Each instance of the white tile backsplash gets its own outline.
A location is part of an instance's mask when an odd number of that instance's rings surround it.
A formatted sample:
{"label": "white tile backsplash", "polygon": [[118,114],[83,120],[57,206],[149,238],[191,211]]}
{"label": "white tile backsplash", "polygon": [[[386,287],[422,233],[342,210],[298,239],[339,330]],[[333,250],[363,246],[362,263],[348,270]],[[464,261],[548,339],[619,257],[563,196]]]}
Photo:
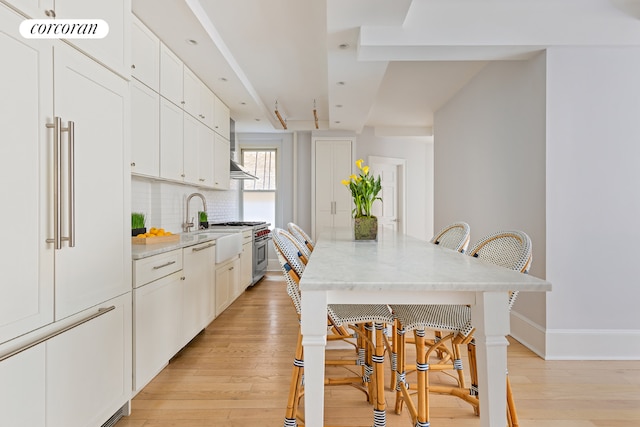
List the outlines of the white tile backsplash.
{"label": "white tile backsplash", "polygon": [[[180,184],[132,176],[131,189],[132,202],[131,206],[132,212],[143,212],[146,216],[146,227],[161,227],[174,233],[182,232],[182,224],[185,220],[186,210],[186,200],[189,194],[196,192],[203,194],[207,203],[207,210],[209,221],[228,221],[241,219],[240,210],[240,181],[231,180],[231,189],[226,191],[208,190]],[[190,203],[190,214],[197,222],[197,213],[201,208],[201,200],[195,196]]]}

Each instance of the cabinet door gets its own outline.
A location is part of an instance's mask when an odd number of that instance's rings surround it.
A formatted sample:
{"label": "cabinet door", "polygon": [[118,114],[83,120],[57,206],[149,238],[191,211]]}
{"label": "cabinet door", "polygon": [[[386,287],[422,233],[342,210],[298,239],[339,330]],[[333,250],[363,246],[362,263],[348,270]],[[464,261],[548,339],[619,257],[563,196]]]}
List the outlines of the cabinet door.
{"label": "cabinet door", "polygon": [[90,1],[82,0],[55,0],[55,11],[57,19],[102,19],[109,25],[109,31],[107,36],[101,39],[73,39],[69,41],[80,49],[118,73],[123,76],[130,76],[131,54],[130,42],[131,24],[131,0]]}
{"label": "cabinet door", "polygon": [[[132,307],[131,292],[100,305],[105,309],[114,305],[114,309],[103,314],[47,341],[46,346],[47,357],[46,368],[46,410],[47,426],[82,427],[102,425],[113,413],[129,400],[131,393],[131,311]],[[79,315],[86,316],[98,312],[96,307]]]}
{"label": "cabinet door", "polygon": [[230,287],[232,266],[228,264],[225,264],[221,266],[217,266],[215,273],[215,307],[216,317],[220,315],[230,304],[232,296],[232,290]]}
{"label": "cabinet door", "polygon": [[201,123],[198,127],[198,185],[208,187],[213,187],[214,183],[214,149],[215,139],[213,130]]}
{"label": "cabinet door", "polygon": [[[320,231],[324,228],[333,226],[333,208],[334,204],[333,193],[333,182],[334,178],[332,174],[333,150],[332,141],[317,141],[315,149],[315,226],[316,233]],[[348,176],[341,179],[346,179]]]}
{"label": "cabinet door", "polygon": [[195,184],[199,184],[199,176],[198,167],[199,163],[198,156],[198,128],[201,124],[193,117],[185,112],[183,115],[183,136],[182,140],[183,152],[183,180],[188,183]]}
{"label": "cabinet door", "polygon": [[215,134],[214,153],[214,188],[219,189],[230,189],[230,142],[219,135]]}
{"label": "cabinet door", "polygon": [[183,100],[184,102],[183,107],[185,111],[194,117],[198,117],[201,115],[200,106],[200,89],[202,84],[199,79],[190,69],[185,66],[183,70]]}
{"label": "cabinet door", "polygon": [[160,170],[159,159],[160,151],[159,130],[159,110],[160,98],[158,94],[143,84],[133,79],[131,85],[131,132],[132,136],[131,145],[131,172],[137,174],[155,177],[159,177]]}
{"label": "cabinet door", "polygon": [[181,182],[183,179],[183,113],[182,109],[165,98],[161,96],[160,103],[160,177]]}
{"label": "cabinet door", "polygon": [[332,179],[334,207],[333,215],[334,223],[334,227],[348,227],[351,225],[352,211],[352,198],[351,193],[345,186],[341,184],[341,179],[347,179],[352,171],[353,164],[352,160],[351,141],[334,141],[332,148]]}
{"label": "cabinet door", "polygon": [[139,391],[155,377],[182,346],[182,290],[184,281],[182,271],[178,271],[134,290],[134,349],[133,383],[134,390]]}
{"label": "cabinet door", "polygon": [[131,43],[132,47],[131,55],[132,59],[131,70],[132,76],[140,81],[156,92],[159,92],[159,79],[160,75],[159,66],[160,42],[157,36],[152,32],[134,15],[132,21]]}
{"label": "cabinet door", "polygon": [[[53,290],[54,254],[53,245],[47,243],[46,239],[52,237],[52,207],[49,202],[51,195],[50,177],[53,161],[51,153],[52,133],[44,127],[52,118],[53,94],[51,80],[53,63],[51,43],[25,39],[18,33],[18,27],[24,18],[0,4],[0,50],[6,58],[11,58],[11,66],[3,66],[3,77],[0,81],[0,116],[7,125],[3,127],[3,141],[0,145],[0,192],[6,204],[20,209],[17,218],[15,209],[0,209],[0,222],[6,225],[3,233],[7,248],[0,258],[0,268],[4,276],[0,284],[0,343],[30,331],[53,321]],[[35,226],[12,226],[30,224]]]}
{"label": "cabinet door", "polygon": [[200,114],[199,119],[208,127],[213,129],[215,126],[215,105],[217,97],[215,95],[203,82],[202,84],[199,93],[200,98],[199,102],[200,108]]}
{"label": "cabinet door", "polygon": [[[127,234],[130,228],[130,213],[125,211],[124,195],[128,193],[125,186],[129,185],[129,151],[125,152],[129,136],[128,122],[129,92],[127,82],[65,44],[60,43],[55,49],[54,87],[55,91],[54,114],[63,118],[63,123],[72,120],[75,124],[75,160],[72,169],[68,163],[63,164],[63,188],[69,187],[69,178],[74,175],[75,202],[73,212],[63,208],[63,236],[69,236],[70,230],[75,237],[75,248],[68,248],[66,244],[55,254],[55,313],[56,321],[130,290],[131,286],[131,249],[130,238]],[[62,207],[67,207],[70,201],[70,191],[64,191]],[[68,149],[63,149],[63,160],[68,157]],[[63,140],[69,142],[69,136],[63,134]]]}
{"label": "cabinet door", "polygon": [[240,284],[246,289],[251,283],[253,279],[252,275],[253,265],[252,249],[253,245],[251,242],[243,244],[241,253],[240,258]]}
{"label": "cabinet door", "polygon": [[214,271],[214,242],[208,242],[202,244],[189,247],[183,249],[183,272],[185,279],[183,289],[182,324],[183,326],[183,344],[187,343],[200,331],[207,325],[210,314],[210,308],[209,304],[210,298],[209,293],[211,288],[210,284],[213,279]]}
{"label": "cabinet door", "polygon": [[228,107],[215,95],[215,125],[214,129],[219,135],[228,140],[230,139],[230,111]]}
{"label": "cabinet door", "polygon": [[175,104],[182,107],[183,103],[183,63],[168,47],[161,42],[160,47],[160,94]]}
{"label": "cabinet door", "polygon": [[45,344],[41,343],[0,363],[0,412],[3,426],[20,427],[36,427],[45,425]]}

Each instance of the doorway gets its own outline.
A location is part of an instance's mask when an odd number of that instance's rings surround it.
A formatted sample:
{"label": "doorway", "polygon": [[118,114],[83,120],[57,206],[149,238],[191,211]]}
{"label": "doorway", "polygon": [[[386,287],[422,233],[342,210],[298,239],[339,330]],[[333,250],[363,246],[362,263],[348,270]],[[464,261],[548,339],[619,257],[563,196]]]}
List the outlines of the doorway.
{"label": "doorway", "polygon": [[373,213],[378,219],[378,224],[384,228],[391,229],[405,235],[406,231],[406,160],[394,158],[375,156],[368,156],[368,162],[372,175],[376,176],[380,174],[382,188],[381,193],[382,203],[374,203],[373,208]]}

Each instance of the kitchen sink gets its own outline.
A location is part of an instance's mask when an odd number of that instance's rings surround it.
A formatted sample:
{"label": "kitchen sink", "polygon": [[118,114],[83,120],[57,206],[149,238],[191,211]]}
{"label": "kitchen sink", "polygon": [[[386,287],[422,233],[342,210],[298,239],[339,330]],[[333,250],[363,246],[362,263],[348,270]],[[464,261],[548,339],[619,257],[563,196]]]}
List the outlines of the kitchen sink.
{"label": "kitchen sink", "polygon": [[220,230],[208,230],[197,233],[197,238],[200,239],[214,238],[216,243],[216,257],[215,262],[220,263],[239,254],[242,250],[243,237],[241,232],[235,232],[231,233]]}

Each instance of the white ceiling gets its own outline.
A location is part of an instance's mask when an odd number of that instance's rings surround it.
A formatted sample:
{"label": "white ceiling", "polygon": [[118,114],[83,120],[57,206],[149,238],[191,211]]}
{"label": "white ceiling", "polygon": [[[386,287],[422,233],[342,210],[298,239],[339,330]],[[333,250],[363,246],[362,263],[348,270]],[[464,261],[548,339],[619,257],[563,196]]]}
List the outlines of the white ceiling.
{"label": "white ceiling", "polygon": [[[549,46],[576,45],[618,45],[639,44],[640,38],[640,0],[269,0],[132,0],[134,13],[146,24],[227,104],[240,132],[279,132],[283,129],[274,113],[276,104],[289,130],[315,130],[313,108],[317,109],[320,129],[334,129],[359,132],[367,125],[382,135],[431,135],[434,113],[489,61],[526,59]],[[196,40],[198,45],[187,44],[188,39]]]}

